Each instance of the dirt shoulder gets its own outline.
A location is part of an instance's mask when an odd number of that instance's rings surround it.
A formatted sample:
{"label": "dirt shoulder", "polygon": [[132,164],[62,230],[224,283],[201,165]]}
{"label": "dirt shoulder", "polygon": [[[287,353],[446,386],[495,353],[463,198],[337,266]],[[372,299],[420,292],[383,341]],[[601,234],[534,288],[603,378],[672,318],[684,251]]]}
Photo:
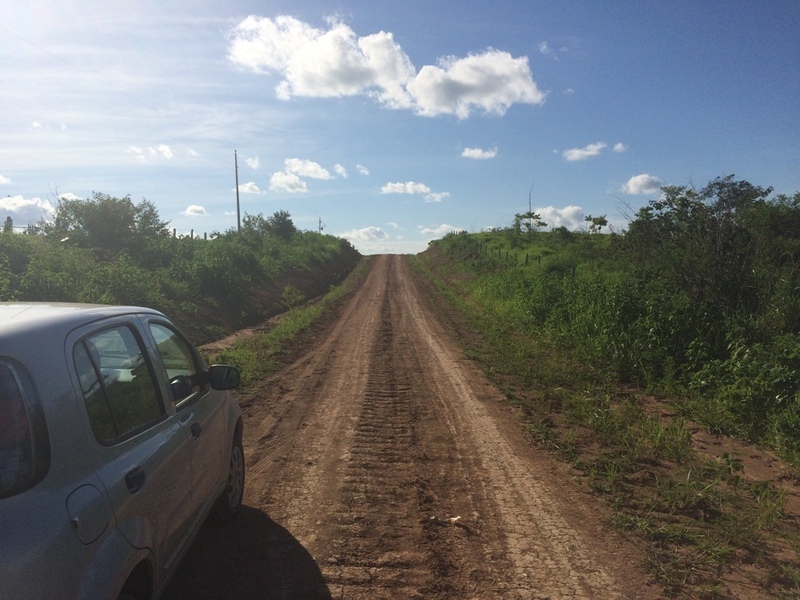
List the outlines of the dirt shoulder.
{"label": "dirt shoulder", "polygon": [[464,356],[420,294],[404,256],[376,256],[363,284],[343,307],[339,318],[326,326],[295,359],[242,401],[245,418],[245,445],[248,478],[244,512],[232,528],[204,527],[164,598],[227,598],[660,598],[660,592],[643,571],[643,552],[609,527],[606,511],[574,481],[569,468],[533,447],[521,432],[518,420],[501,395]]}

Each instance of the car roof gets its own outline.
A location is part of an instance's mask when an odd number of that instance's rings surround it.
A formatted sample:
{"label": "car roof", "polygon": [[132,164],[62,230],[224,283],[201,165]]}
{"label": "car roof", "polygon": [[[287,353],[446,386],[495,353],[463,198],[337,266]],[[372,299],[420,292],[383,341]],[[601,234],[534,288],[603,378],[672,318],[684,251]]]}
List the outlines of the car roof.
{"label": "car roof", "polygon": [[103,318],[128,314],[149,314],[163,316],[160,312],[145,307],[68,303],[16,302],[0,302],[0,339],[6,335],[12,336],[24,332],[31,332],[44,329],[57,330],[65,332],[81,325]]}

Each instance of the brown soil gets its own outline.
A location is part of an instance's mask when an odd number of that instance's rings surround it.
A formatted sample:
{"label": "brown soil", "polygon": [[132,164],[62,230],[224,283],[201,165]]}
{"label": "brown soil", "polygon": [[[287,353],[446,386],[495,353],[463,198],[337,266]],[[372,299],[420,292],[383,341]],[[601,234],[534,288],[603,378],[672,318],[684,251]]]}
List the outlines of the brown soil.
{"label": "brown soil", "polygon": [[341,315],[292,362],[241,402],[245,418],[245,447],[248,479],[244,510],[232,527],[204,526],[164,597],[168,600],[198,599],[429,598],[595,599],[660,597],[659,589],[644,573],[642,551],[607,526],[609,514],[574,480],[568,468],[532,446],[520,431],[519,420],[476,366],[467,360],[420,294],[404,256],[376,256],[362,286],[343,307]]}

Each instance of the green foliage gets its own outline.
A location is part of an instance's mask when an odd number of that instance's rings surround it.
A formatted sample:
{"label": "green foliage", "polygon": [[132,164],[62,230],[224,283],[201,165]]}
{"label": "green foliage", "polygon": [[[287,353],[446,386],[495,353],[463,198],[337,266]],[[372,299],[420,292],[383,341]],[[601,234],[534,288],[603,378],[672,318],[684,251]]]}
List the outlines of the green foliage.
{"label": "green foliage", "polygon": [[90,200],[60,200],[53,222],[42,222],[25,234],[0,234],[0,300],[69,301],[150,306],[170,313],[197,342],[212,339],[227,329],[244,326],[273,315],[327,289],[318,282],[325,280],[342,281],[360,256],[346,241],[330,236],[296,230],[288,212],[280,211],[269,217],[244,215],[242,231],[229,230],[208,240],[170,235],[153,204],[145,200],[136,205],[127,197],[120,199],[97,193]]}
{"label": "green foliage", "polygon": [[[651,569],[671,597],[722,597],[727,592],[722,574],[743,559],[775,574],[769,586],[775,597],[794,597],[800,586],[798,562],[779,548],[800,547],[796,522],[782,512],[786,494],[780,487],[744,478],[742,462],[730,454],[709,460],[695,453],[692,435],[698,421],[714,432],[729,433],[764,444],[800,466],[800,333],[798,329],[800,196],[767,198],[769,191],[727,178],[713,182],[701,191],[673,188],[639,215],[625,235],[557,230],[526,235],[507,231],[448,235],[417,260],[464,322],[453,319],[470,357],[478,361],[524,418],[533,441],[565,458],[584,477],[588,487],[613,507],[616,523],[641,536]],[[668,394],[673,406],[622,390],[644,386],[650,391]]]}
{"label": "green foliage", "polygon": [[129,196],[118,198],[95,192],[92,199],[85,200],[60,198],[52,222],[40,222],[38,229],[50,237],[62,239],[66,238],[74,245],[85,248],[96,248],[112,252],[117,252],[124,249],[134,253],[143,249],[148,239],[168,236],[167,223],[160,220],[157,210],[151,202],[145,199],[138,204],[133,203]]}
{"label": "green foliage", "polygon": [[686,397],[682,410],[714,431],[728,432],[771,445],[787,456],[800,459],[800,395],[800,194],[770,198],[771,190],[729,177],[715,179],[700,190],[677,186],[664,187],[662,195],[640,210],[624,235],[600,235],[606,217],[587,217],[588,231],[575,233],[562,229],[522,232],[524,215],[515,215],[514,226],[503,232],[449,235],[433,245],[472,271],[469,293],[508,334],[535,335],[567,351],[609,380],[631,382]]}

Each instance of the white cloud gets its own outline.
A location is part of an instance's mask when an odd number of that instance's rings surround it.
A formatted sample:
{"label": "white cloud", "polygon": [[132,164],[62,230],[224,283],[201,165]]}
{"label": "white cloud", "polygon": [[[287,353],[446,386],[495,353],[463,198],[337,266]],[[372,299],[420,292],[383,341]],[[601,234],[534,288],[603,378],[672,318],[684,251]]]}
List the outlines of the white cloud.
{"label": "white cloud", "polygon": [[170,146],[166,144],[160,144],[156,146],[149,146],[146,151],[141,146],[129,146],[128,152],[134,155],[135,159],[139,162],[144,163],[148,163],[148,156],[152,158],[161,158],[172,159],[174,156],[174,152]]}
{"label": "white cloud", "polygon": [[565,227],[570,230],[576,230],[581,229],[584,225],[584,213],[582,207],[571,205],[561,208],[557,208],[550,206],[533,209],[547,225],[548,228],[552,228]]}
{"label": "white cloud", "polygon": [[259,194],[260,190],[258,186],[253,182],[247,182],[239,185],[239,192],[246,194]]}
{"label": "white cloud", "polygon": [[187,217],[204,216],[208,216],[208,214],[203,206],[195,205],[189,205],[182,214]]}
{"label": "white cloud", "polygon": [[359,174],[366,176],[369,175],[369,171],[365,166],[358,164],[357,163],[356,168]]}
{"label": "white cloud", "polygon": [[146,163],[147,159],[144,153],[143,149],[137,146],[130,146],[128,152],[134,155],[134,157],[137,162]]}
{"label": "white cloud", "polygon": [[337,165],[334,165],[334,170],[337,174],[338,175],[343,178],[348,178],[348,173],[346,169],[343,165],[339,164],[335,164]]}
{"label": "white cloud", "polygon": [[387,222],[386,224],[393,229],[397,229],[400,227],[398,223],[394,222]]}
{"label": "white cloud", "polygon": [[381,194],[397,194],[420,195],[424,197],[425,202],[438,203],[451,194],[448,192],[433,192],[426,184],[409,181],[405,183],[399,182],[393,182],[385,184],[381,189]]}
{"label": "white cloud", "polygon": [[296,158],[289,158],[284,161],[285,167],[284,171],[277,172],[272,175],[270,182],[270,189],[278,191],[286,191],[294,193],[307,191],[307,184],[302,178],[309,178],[325,180],[331,180],[333,177],[327,170],[317,163],[313,161]]}
{"label": "white cloud", "polygon": [[462,231],[462,228],[457,227],[446,224],[443,224],[436,227],[432,227],[418,226],[417,228],[419,233],[424,236],[435,237],[440,237],[445,235],[448,233]]}
{"label": "white cloud", "polygon": [[246,156],[245,161],[248,166],[254,170],[258,169],[260,164],[260,160],[258,156],[254,156],[256,157],[247,157]]}
{"label": "white cloud", "polygon": [[379,227],[371,226],[365,228],[353,230],[336,235],[352,242],[363,242],[385,240],[389,238],[389,234]]}
{"label": "white cloud", "polygon": [[307,191],[307,185],[297,174],[284,172],[276,172],[271,176],[270,183],[270,189],[277,191],[285,191],[293,193],[301,193]]}
{"label": "white cloud", "polygon": [[425,202],[436,203],[440,203],[444,198],[449,197],[450,193],[448,192],[432,192],[424,196]]}
{"label": "white cloud", "polygon": [[489,150],[485,150],[478,148],[465,148],[460,156],[473,159],[480,160],[491,159],[496,157],[497,153],[497,148]]}
{"label": "white cloud", "polygon": [[564,151],[563,154],[564,158],[568,161],[576,161],[583,160],[587,158],[599,155],[602,150],[607,147],[607,144],[602,142],[597,142],[588,145],[583,148],[575,148]]}
{"label": "white cloud", "polygon": [[450,56],[439,59],[437,66],[425,65],[417,72],[409,57],[394,40],[392,33],[382,31],[359,38],[349,26],[332,19],[327,30],[315,28],[292,17],[280,16],[273,19],[250,15],[229,32],[228,58],[236,65],[259,74],[278,73],[282,78],[276,88],[276,97],[285,100],[295,97],[338,97],[364,95],[372,97],[387,108],[408,109],[425,116],[449,114],[467,119],[476,110],[503,115],[511,105],[518,103],[541,104],[545,98],[532,79],[527,57],[514,58],[508,53],[491,49],[462,58]]}
{"label": "white cloud", "polygon": [[555,60],[558,60],[558,57],[555,51],[549,45],[547,41],[544,41],[539,44],[538,48],[540,53],[551,57]]}
{"label": "white cloud", "polygon": [[50,201],[37,198],[26,199],[19,195],[0,198],[0,215],[4,215],[2,221],[5,221],[5,217],[10,216],[14,222],[16,227],[23,227],[27,225],[36,223],[43,219],[50,221],[55,213],[55,208]]}
{"label": "white cloud", "polygon": [[431,192],[430,188],[426,185],[422,183],[417,183],[410,181],[405,183],[395,182],[385,184],[381,189],[381,194],[430,194]]}
{"label": "white cloud", "polygon": [[2,175],[0,175],[0,185],[4,184],[8,184],[11,183],[11,179],[8,178]]}
{"label": "white cloud", "polygon": [[159,144],[158,146],[149,148],[150,155],[155,156],[160,156],[169,159],[173,158],[174,153],[171,147],[165,144]]}
{"label": "white cloud", "polygon": [[317,163],[309,160],[304,160],[296,158],[285,159],[285,169],[286,173],[292,173],[300,177],[306,177],[325,180],[333,179],[327,170]]}
{"label": "white cloud", "polygon": [[614,152],[621,153],[626,151],[627,150],[627,146],[625,144],[621,143],[616,143],[613,148]]}
{"label": "white cloud", "polygon": [[627,194],[631,195],[654,194],[659,192],[664,183],[660,178],[646,174],[642,174],[631,177],[622,187],[622,191]]}

